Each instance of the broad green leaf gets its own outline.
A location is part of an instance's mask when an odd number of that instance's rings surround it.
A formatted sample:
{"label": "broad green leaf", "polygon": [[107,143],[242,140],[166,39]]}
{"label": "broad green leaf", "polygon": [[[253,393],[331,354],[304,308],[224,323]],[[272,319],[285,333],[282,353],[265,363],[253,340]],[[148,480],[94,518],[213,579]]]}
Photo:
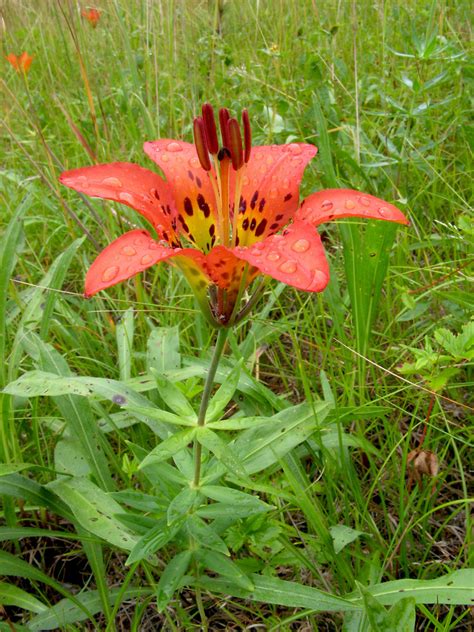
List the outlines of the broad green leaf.
{"label": "broad green leaf", "polygon": [[376,599],[372,595],[365,587],[358,583],[356,584],[362,596],[365,612],[371,628],[371,632],[413,632],[415,624],[416,613],[415,610],[415,600],[413,597],[409,598],[403,598],[395,604],[388,610]]}
{"label": "broad green leaf", "polygon": [[167,565],[161,575],[156,589],[157,595],[157,607],[161,613],[168,604],[187,570],[193,554],[189,551],[184,551],[174,556],[172,560]]}
{"label": "broad green leaf", "polygon": [[162,518],[156,522],[155,526],[150,529],[140,538],[131,551],[126,561],[126,565],[131,565],[150,556],[167,544],[176,534],[180,527],[179,524],[168,525],[166,519]]}
{"label": "broad green leaf", "polygon": [[204,505],[198,508],[196,512],[201,517],[210,519],[225,518],[233,517],[233,519],[244,518],[260,513],[266,512],[271,510],[271,507],[263,503],[259,505],[253,504],[243,504],[239,505],[217,502],[208,505]]}
{"label": "broad green leaf", "polygon": [[238,457],[234,452],[232,446],[226,443],[220,438],[218,434],[205,426],[197,427],[197,440],[213,454],[224,466],[228,471],[241,478],[246,478],[247,474],[246,470],[242,465]]}
{"label": "broad green leaf", "polygon": [[177,326],[166,328],[167,327],[153,328],[147,342],[147,369],[151,374],[151,369],[155,369],[161,374],[169,370],[179,369],[181,361],[179,350],[179,330]]}
{"label": "broad green leaf", "polygon": [[130,550],[134,547],[138,538],[128,530],[123,528],[116,518],[115,514],[123,513],[123,509],[112,497],[86,478],[74,478],[69,480],[61,479],[49,484],[49,488],[53,490],[69,507],[78,523],[85,529],[109,543],[121,549]]}
{"label": "broad green leaf", "polygon": [[196,413],[184,394],[177,386],[166,377],[154,369],[151,369],[151,372],[155,378],[157,387],[161,397],[166,404],[172,411],[178,415],[192,419],[196,419]]}
{"label": "broad green leaf", "polygon": [[145,458],[139,465],[139,470],[153,463],[156,463],[167,459],[173,456],[188,445],[196,437],[197,427],[187,429],[183,430],[171,435],[166,439],[158,444]]}
{"label": "broad green leaf", "polygon": [[[407,597],[413,597],[417,604],[438,604],[461,605],[472,605],[474,598],[474,569],[460,569],[450,574],[434,579],[427,580],[419,579],[403,579],[386,582],[372,586],[368,586],[366,590],[380,602],[385,605],[391,605]],[[360,597],[355,592],[345,597],[353,603],[360,603]]]}
{"label": "broad green leaf", "polygon": [[59,472],[66,473],[78,477],[87,477],[91,472],[90,466],[82,451],[82,447],[77,440],[71,437],[67,437],[60,440],[56,445],[54,451],[54,455],[55,469]]}
{"label": "broad green leaf", "polygon": [[357,606],[346,600],[311,587],[305,586],[299,583],[282,580],[277,578],[251,574],[250,578],[254,586],[253,590],[246,590],[232,581],[221,578],[199,577],[199,585],[213,593],[221,593],[244,599],[266,603],[286,606],[292,608],[302,607],[319,612],[339,612],[356,610]]}
{"label": "broad green leaf", "polygon": [[118,362],[120,374],[120,380],[124,381],[130,378],[131,374],[131,361],[133,349],[134,321],[134,313],[133,308],[128,308],[122,315],[116,326],[116,338],[118,357]]}
{"label": "broad green leaf", "polygon": [[333,541],[335,554],[338,554],[344,548],[349,544],[355,540],[362,535],[368,535],[363,532],[353,529],[345,525],[339,524],[340,525],[335,525],[329,528]]}
{"label": "broad green leaf", "polygon": [[200,492],[209,498],[215,501],[235,506],[244,509],[254,509],[260,512],[272,510],[273,507],[262,501],[257,497],[239,490],[227,487],[215,485],[205,485],[200,487]]}
{"label": "broad green leaf", "polygon": [[198,559],[206,568],[227,578],[239,587],[249,591],[253,590],[254,586],[252,581],[240,568],[240,567],[227,557],[216,551],[204,549],[199,549],[195,554]]}
{"label": "broad green leaf", "polygon": [[16,586],[4,582],[0,582],[0,606],[14,606],[31,612],[40,613],[49,608],[46,605],[24,590]]}
{"label": "broad green leaf", "polygon": [[211,525],[209,525],[196,514],[190,514],[186,521],[186,526],[190,535],[203,546],[214,550],[229,556],[230,554],[228,549],[225,543],[222,539],[216,532]]}
{"label": "broad green leaf", "polygon": [[273,416],[266,417],[260,416],[254,416],[250,417],[233,417],[228,419],[224,419],[212,422],[206,423],[206,427],[217,430],[242,430],[250,428],[255,428],[264,425],[273,423]]}
{"label": "broad green leaf", "polygon": [[170,502],[167,512],[167,524],[170,525],[180,518],[184,516],[193,506],[195,504],[198,497],[198,491],[196,488],[186,487]]}
{"label": "broad green leaf", "polygon": [[238,385],[240,376],[241,368],[243,360],[241,360],[230,372],[227,378],[219,388],[209,403],[206,414],[206,423],[209,421],[213,421],[219,418],[234,395]]}
{"label": "broad green leaf", "polygon": [[[195,427],[196,425],[196,418],[192,419],[183,417],[167,411],[154,407],[149,406],[145,407],[132,405],[127,405],[127,409],[141,421],[150,426],[150,420],[155,420],[162,423],[180,426]],[[155,434],[158,434],[155,429]]]}
{"label": "broad green leaf", "polygon": [[11,474],[22,471],[26,469],[33,469],[36,467],[35,464],[27,463],[10,463],[8,464],[0,464],[0,477],[6,476]]}
{"label": "broad green leaf", "polygon": [[31,479],[19,474],[15,473],[0,478],[0,494],[12,497],[18,499],[22,499],[34,505],[45,508],[69,520],[74,519],[67,505],[60,500],[53,492]]}

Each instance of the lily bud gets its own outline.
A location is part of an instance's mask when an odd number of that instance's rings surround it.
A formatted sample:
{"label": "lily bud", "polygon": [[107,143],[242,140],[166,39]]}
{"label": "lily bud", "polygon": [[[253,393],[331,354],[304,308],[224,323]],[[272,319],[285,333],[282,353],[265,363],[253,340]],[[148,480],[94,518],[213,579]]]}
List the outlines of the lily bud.
{"label": "lily bud", "polygon": [[211,171],[211,164],[209,156],[209,152],[206,140],[206,136],[204,123],[202,117],[196,117],[193,122],[194,136],[194,140],[196,149],[200,163],[203,169],[207,171]]}

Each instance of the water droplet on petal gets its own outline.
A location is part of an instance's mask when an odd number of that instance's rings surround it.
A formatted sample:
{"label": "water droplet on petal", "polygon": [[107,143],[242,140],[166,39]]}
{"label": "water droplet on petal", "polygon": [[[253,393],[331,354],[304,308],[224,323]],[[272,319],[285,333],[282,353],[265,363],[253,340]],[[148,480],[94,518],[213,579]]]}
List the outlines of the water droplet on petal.
{"label": "water droplet on petal", "polygon": [[168,144],[166,148],[169,152],[179,152],[183,150],[182,145],[174,141]]}
{"label": "water droplet on petal", "polygon": [[129,204],[133,204],[134,202],[134,196],[131,194],[127,192],[120,192],[118,195],[119,200]]}
{"label": "water droplet on petal", "polygon": [[102,184],[112,186],[122,187],[123,186],[121,180],[115,177],[106,177],[102,182]]}
{"label": "water droplet on petal", "polygon": [[269,197],[273,199],[277,198],[278,196],[278,189],[274,188],[271,188],[269,192]]}
{"label": "water droplet on petal", "polygon": [[290,185],[290,182],[288,178],[285,178],[282,183],[282,187],[285,189],[288,189]]}
{"label": "water droplet on petal", "polygon": [[310,245],[309,241],[303,238],[302,238],[293,243],[291,247],[292,250],[300,253],[305,252],[309,249]]}
{"label": "water droplet on petal", "polygon": [[86,176],[80,175],[82,176],[77,176],[75,180],[78,186],[79,185],[84,185],[88,183],[88,179]]}
{"label": "water droplet on petal", "polygon": [[262,242],[258,242],[254,244],[254,249],[259,250],[261,250],[265,248],[265,244]]}
{"label": "water droplet on petal", "polygon": [[371,202],[370,199],[364,196],[362,196],[358,198],[359,202],[364,206],[370,206]]}
{"label": "water droplet on petal", "polygon": [[161,248],[160,244],[154,241],[152,241],[148,244],[148,248],[152,250],[156,250]]}
{"label": "water droplet on petal", "polygon": [[169,158],[167,154],[163,153],[161,156],[161,161],[164,162],[168,162],[169,160]]}
{"label": "water droplet on petal", "polygon": [[136,249],[130,246],[125,246],[121,249],[121,253],[127,256],[134,256],[136,253]]}
{"label": "water droplet on petal", "polygon": [[297,264],[295,262],[291,261],[287,261],[285,262],[279,266],[279,270],[284,273],[289,274],[291,274],[295,272],[297,268]]}
{"label": "water droplet on petal", "polygon": [[313,283],[320,285],[324,285],[326,284],[328,280],[327,275],[323,272],[319,270],[318,270],[314,272],[313,281]]}
{"label": "water droplet on petal", "polygon": [[113,280],[117,275],[119,271],[119,267],[117,266],[113,266],[106,268],[102,275],[102,281],[107,283]]}
{"label": "water droplet on petal", "polygon": [[280,259],[280,255],[278,253],[274,252],[270,252],[267,256],[267,259],[270,261],[276,261]]}
{"label": "water droplet on petal", "polygon": [[292,155],[297,156],[301,154],[302,153],[302,149],[301,146],[295,143],[291,143],[293,144],[288,145],[288,149]]}
{"label": "water droplet on petal", "polygon": [[326,211],[328,211],[332,209],[333,208],[333,204],[330,200],[326,200],[321,204],[321,208]]}
{"label": "water droplet on petal", "polygon": [[383,217],[386,217],[390,212],[388,208],[386,207],[380,207],[378,210],[379,215]]}
{"label": "water droplet on petal", "polygon": [[345,201],[345,205],[346,209],[351,210],[355,208],[355,204],[352,200],[348,199]]}
{"label": "water droplet on petal", "polygon": [[267,155],[266,162],[269,166],[270,165],[274,163],[274,160],[273,156],[269,155],[268,157]]}
{"label": "water droplet on petal", "polygon": [[193,156],[193,157],[189,159],[189,164],[192,168],[196,168],[200,167],[200,163],[198,158],[195,156]]}
{"label": "water droplet on petal", "polygon": [[250,182],[249,176],[245,175],[242,178],[242,184],[244,185],[248,185]]}
{"label": "water droplet on petal", "polygon": [[150,254],[146,254],[142,256],[140,262],[142,265],[146,265],[150,264],[153,260],[153,258]]}

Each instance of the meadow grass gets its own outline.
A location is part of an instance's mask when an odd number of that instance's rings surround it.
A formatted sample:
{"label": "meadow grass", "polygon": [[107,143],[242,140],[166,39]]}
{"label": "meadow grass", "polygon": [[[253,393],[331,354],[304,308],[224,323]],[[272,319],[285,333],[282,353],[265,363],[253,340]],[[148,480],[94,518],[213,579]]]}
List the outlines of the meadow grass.
{"label": "meadow grass", "polygon": [[[351,437],[351,444],[327,447],[317,435],[277,467],[258,474],[256,484],[276,508],[269,520],[249,522],[230,545],[237,558],[244,553],[249,568],[342,595],[362,585],[402,578],[429,579],[472,565],[472,527],[469,500],[472,495],[472,333],[472,297],[468,290],[474,228],[472,221],[472,129],[469,125],[472,67],[469,63],[469,2],[459,1],[359,1],[103,0],[97,4],[103,14],[95,30],[82,18],[76,2],[2,0],[3,54],[27,51],[35,58],[25,78],[3,63],[2,169],[0,179],[4,235],[10,219],[21,212],[22,221],[4,244],[0,305],[1,387],[33,367],[34,343],[21,337],[33,330],[65,359],[73,374],[121,379],[143,373],[150,324],[169,328],[179,323],[181,355],[205,357],[214,336],[196,309],[190,290],[178,273],[167,265],[153,268],[141,279],[117,286],[88,302],[82,298],[84,272],[98,251],[137,219],[130,209],[97,200],[83,199],[58,184],[59,172],[96,162],[131,161],[152,168],[142,149],[143,141],[162,138],[192,139],[192,121],[204,100],[237,112],[246,106],[251,114],[254,144],[311,142],[321,149],[306,171],[301,194],[334,185],[362,189],[394,203],[410,217],[411,227],[397,229],[380,295],[368,303],[358,291],[360,270],[350,274],[351,261],[370,274],[369,264],[347,254],[351,245],[368,256],[380,238],[362,225],[342,221],[324,228],[323,236],[332,268],[332,281],[323,295],[306,294],[271,283],[251,319],[237,329],[234,342],[261,383],[293,402],[322,398],[343,407],[360,406],[360,416],[338,419],[337,432]],[[145,564],[127,569],[122,556],[101,547],[80,533],[81,540],[7,539],[4,546],[57,580],[81,588],[90,582],[100,592],[104,613],[87,623],[66,625],[63,629],[200,629],[198,607],[205,610],[210,629],[241,629],[257,622],[270,630],[343,629],[342,617],[203,593],[201,606],[187,590],[159,615],[150,595],[127,595],[126,586],[146,586],[156,571]],[[40,465],[30,477],[43,484],[53,478],[62,415],[50,399],[21,400],[2,395],[2,462]],[[141,426],[112,432],[103,448],[108,476],[123,488],[134,485],[133,445],[155,444],[151,431]],[[59,518],[3,491],[3,525],[58,530],[64,526]],[[470,611],[461,606],[418,606],[416,630],[468,630]],[[337,524],[363,533],[331,559],[324,544]],[[23,577],[16,586],[53,604],[59,598],[53,589]],[[132,353],[127,353],[122,318],[131,307],[136,317]],[[8,619],[21,625],[23,610],[1,599]],[[369,630],[365,617],[346,621],[346,630]],[[97,402],[92,406],[96,417],[107,416],[111,409]],[[189,395],[200,393],[197,380],[185,383]],[[443,330],[458,334],[467,332],[458,345]]]}

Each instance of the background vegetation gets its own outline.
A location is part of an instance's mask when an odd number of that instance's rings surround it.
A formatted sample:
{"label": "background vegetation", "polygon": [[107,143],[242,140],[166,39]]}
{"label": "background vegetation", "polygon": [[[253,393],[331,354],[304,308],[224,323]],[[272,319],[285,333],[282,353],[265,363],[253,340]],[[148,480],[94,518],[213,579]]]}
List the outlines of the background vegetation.
{"label": "background vegetation", "polygon": [[[142,152],[143,141],[166,137],[191,140],[192,120],[205,100],[236,112],[249,108],[255,144],[305,141],[318,145],[321,151],[306,171],[301,193],[335,185],[362,189],[397,204],[410,218],[411,227],[398,229],[379,301],[356,291],[361,277],[350,275],[349,262],[356,262],[360,274],[371,274],[367,258],[379,244],[360,222],[358,253],[347,254],[348,236],[336,224],[322,229],[333,272],[330,287],[321,295],[309,295],[273,284],[251,321],[240,327],[235,339],[272,406],[271,391],[293,402],[323,398],[336,404],[338,410],[363,405],[358,415],[340,416],[336,426],[348,438],[344,444],[308,442],[303,453],[295,451],[294,468],[287,465],[258,473],[261,492],[276,508],[269,519],[242,521],[227,546],[253,569],[343,595],[354,589],[356,580],[365,585],[402,578],[432,579],[472,564],[472,528],[469,499],[472,494],[472,364],[474,337],[469,279],[474,229],[472,218],[472,128],[470,124],[469,2],[404,0],[283,1],[105,0],[96,4],[103,14],[95,30],[81,15],[78,2],[2,0],[3,54],[27,52],[35,56],[26,78],[3,62],[2,170],[0,180],[4,236],[0,277],[0,339],[2,387],[36,365],[34,333],[56,350],[74,374],[127,380],[145,372],[147,343],[152,328],[179,326],[182,357],[206,357],[213,336],[197,313],[190,292],[181,277],[168,266],[157,266],[141,281],[125,283],[88,302],[81,297],[84,273],[97,251],[122,232],[122,222],[138,220],[128,209],[96,200],[85,200],[58,185],[60,171],[98,162],[131,161],[153,168]],[[17,567],[8,581],[23,592],[13,593],[0,584],[5,619],[20,625],[42,609],[35,601],[52,604],[87,585],[101,590],[104,604],[112,594],[112,606],[92,623],[71,623],[60,629],[167,629],[200,629],[193,591],[185,591],[160,615],[151,596],[139,596],[152,574],[144,565],[129,571],[123,555],[105,548],[95,563],[87,537],[79,540],[60,512],[12,489],[3,477],[3,548],[50,577],[50,583]],[[2,395],[2,461],[25,472],[16,476],[45,485],[73,454],[63,442],[61,412],[50,398],[27,399]],[[203,593],[204,605],[211,629],[241,629],[256,622],[270,629],[342,629],[342,617]],[[128,443],[153,446],[156,440],[148,428],[132,428],[110,433],[107,460],[120,489],[136,485],[136,462]],[[463,606],[417,606],[417,630],[463,630],[469,627],[469,610]],[[347,545],[340,529],[332,532],[342,548],[336,557],[328,557],[323,535],[339,524],[349,528]],[[122,345],[131,308],[135,327],[132,347]],[[200,394],[196,378],[183,384],[187,394]],[[346,620],[347,629],[368,629],[368,622]],[[138,589],[135,594],[119,593],[124,580]],[[114,411],[113,405],[95,403],[94,413]],[[49,537],[45,530],[62,531],[62,537]]]}

